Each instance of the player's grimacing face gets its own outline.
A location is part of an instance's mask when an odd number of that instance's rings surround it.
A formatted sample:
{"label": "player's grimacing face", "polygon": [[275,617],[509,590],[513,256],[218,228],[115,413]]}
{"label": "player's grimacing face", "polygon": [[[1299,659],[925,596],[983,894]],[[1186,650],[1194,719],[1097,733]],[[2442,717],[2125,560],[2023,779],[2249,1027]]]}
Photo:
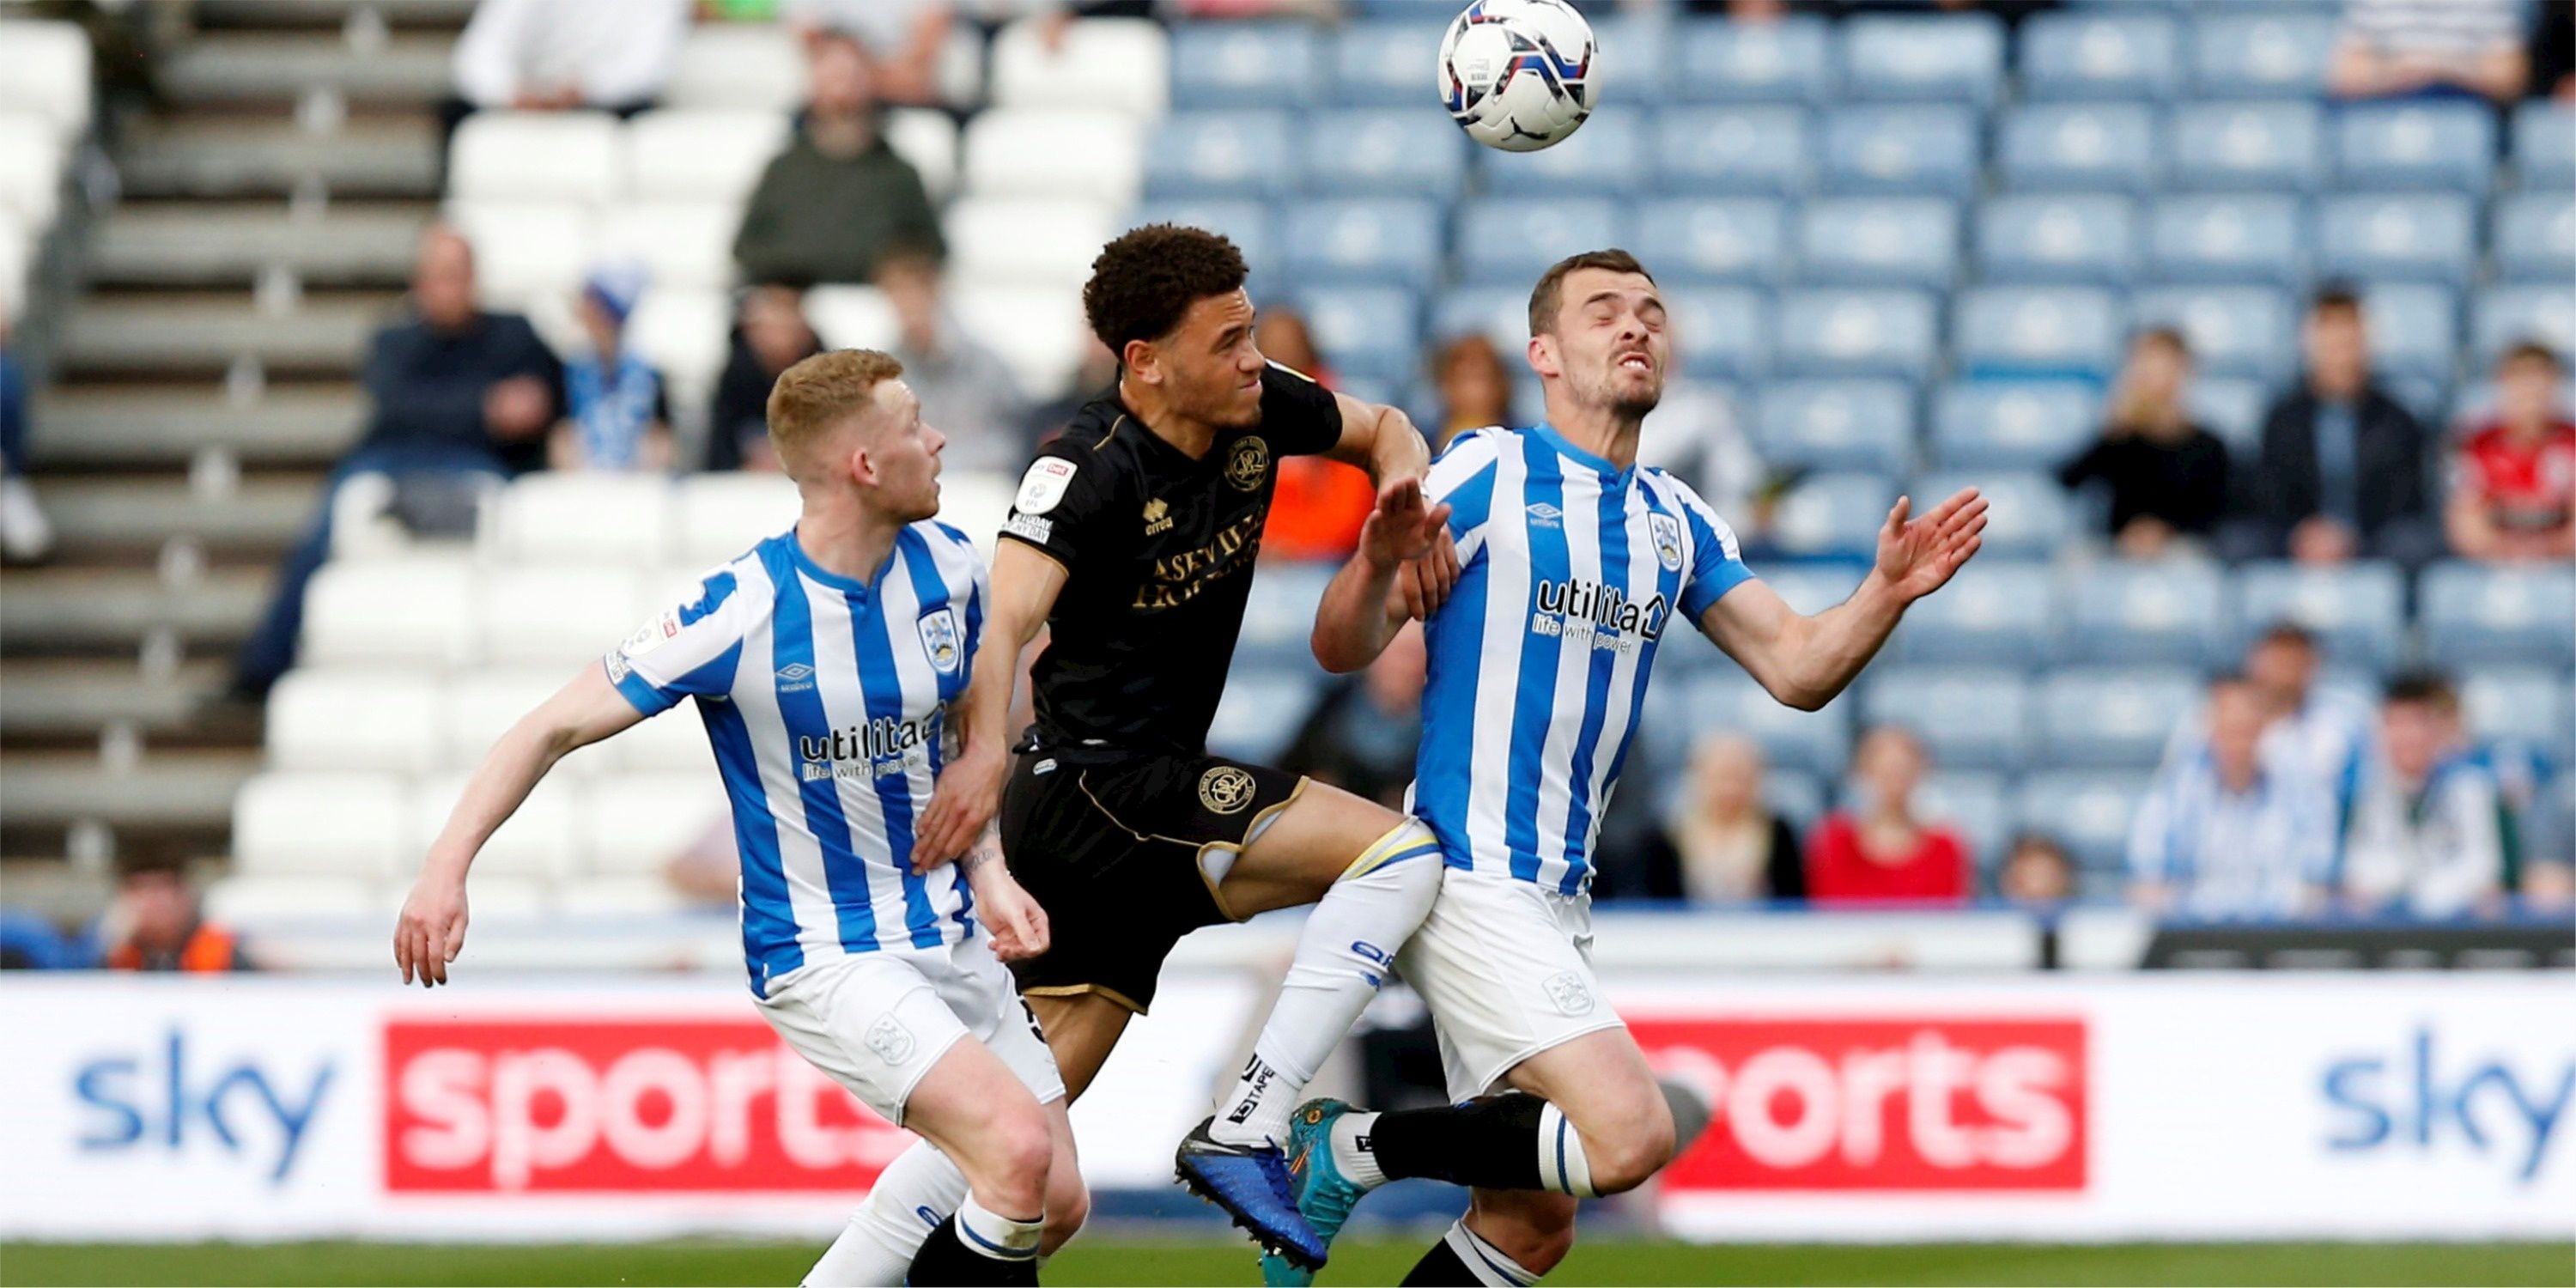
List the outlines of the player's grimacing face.
{"label": "player's grimacing face", "polygon": [[1561,375],[1580,403],[1640,414],[1652,410],[1661,398],[1670,355],[1666,309],[1652,281],[1641,274],[1589,268],[1572,271],[1562,280],[1555,341]]}
{"label": "player's grimacing face", "polygon": [[1253,338],[1255,312],[1246,292],[1240,290],[1204,297],[1192,303],[1170,335],[1155,343],[1157,360],[1163,374],[1166,397],[1176,411],[1209,424],[1229,428],[1246,427],[1258,422],[1264,357]]}
{"label": "player's grimacing face", "polygon": [[871,393],[875,406],[862,448],[874,470],[880,503],[908,523],[936,516],[940,501],[939,475],[945,437],[921,419],[919,400],[902,381],[880,381]]}

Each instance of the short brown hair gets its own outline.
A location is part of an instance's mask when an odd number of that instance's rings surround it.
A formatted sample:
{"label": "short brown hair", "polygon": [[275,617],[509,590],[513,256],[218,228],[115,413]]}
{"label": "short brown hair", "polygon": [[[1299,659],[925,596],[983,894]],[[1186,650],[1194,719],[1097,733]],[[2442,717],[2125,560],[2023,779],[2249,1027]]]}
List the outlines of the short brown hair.
{"label": "short brown hair", "polygon": [[2363,301],[2357,289],[2347,282],[2331,282],[2320,288],[2310,300],[2309,315],[2313,317],[2329,313],[2345,313],[2359,319],[2363,311]]}
{"label": "short brown hair", "polygon": [[1225,236],[1195,227],[1158,223],[1134,228],[1106,244],[1094,261],[1082,297],[1088,323],[1099,340],[1123,361],[1125,344],[1138,340],[1152,341],[1173,332],[1193,302],[1242,288],[1249,272],[1239,249]]}
{"label": "short brown hair", "polygon": [[766,402],[767,430],[783,467],[792,476],[801,476],[802,462],[812,443],[845,417],[869,409],[878,383],[902,376],[903,364],[890,354],[863,348],[825,351],[800,360],[780,375]]}
{"label": "short brown hair", "polygon": [[2187,337],[2178,327],[2160,326],[2142,330],[2133,337],[2133,343],[2158,346],[2187,361],[2192,356]]}
{"label": "short brown hair", "polygon": [[2536,340],[2524,340],[2510,346],[2500,355],[2497,365],[2499,370],[2524,361],[2535,361],[2545,364],[2554,372],[2563,372],[2565,367],[2558,354],[2546,344]]}
{"label": "short brown hair", "polygon": [[1575,254],[1555,263],[1539,279],[1530,297],[1528,321],[1531,335],[1552,334],[1560,305],[1563,279],[1572,272],[1581,269],[1599,269],[1619,273],[1631,273],[1646,277],[1652,283],[1653,277],[1632,254],[1618,247]]}

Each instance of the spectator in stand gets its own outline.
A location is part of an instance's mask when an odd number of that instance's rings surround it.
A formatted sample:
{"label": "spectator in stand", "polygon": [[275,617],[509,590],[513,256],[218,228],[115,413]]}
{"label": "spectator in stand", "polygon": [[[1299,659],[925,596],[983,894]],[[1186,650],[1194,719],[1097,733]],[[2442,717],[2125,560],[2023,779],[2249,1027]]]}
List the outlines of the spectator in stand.
{"label": "spectator in stand", "polygon": [[1864,734],[1854,754],[1849,806],[1828,814],[1808,840],[1806,880],[1809,901],[1819,905],[1887,901],[1965,903],[1970,893],[1970,866],[1966,845],[1949,827],[1924,821],[1916,812],[1914,796],[1928,767],[1928,753],[1913,733],[1894,726],[1878,726]]}
{"label": "spectator in stand", "polygon": [[595,270],[583,289],[578,308],[590,347],[565,363],[566,420],[553,433],[549,450],[550,466],[560,470],[667,470],[673,461],[666,392],[660,373],[623,346],[624,327],[646,284],[641,270],[621,266]]}
{"label": "spectator in stand", "polygon": [[361,442],[343,457],[326,483],[319,512],[281,564],[274,599],[237,659],[232,692],[244,699],[258,699],[293,663],[300,629],[305,586],[330,553],[332,495],[357,474],[506,477],[537,465],[545,449],[546,432],[558,417],[564,368],[523,316],[477,309],[473,253],[462,237],[441,225],[424,235],[416,263],[407,316],[375,333],[360,376],[373,408]]}
{"label": "spectator in stand", "polygon": [[196,896],[176,862],[146,862],[128,866],[121,875],[117,892],[95,935],[103,949],[101,964],[105,969],[131,971],[230,972],[255,968],[235,932],[203,919]]}
{"label": "spectator in stand", "polygon": [[2565,3],[2542,3],[2529,46],[2530,79],[2527,93],[2532,97],[2555,98],[2563,103],[2576,99],[2576,6]]}
{"label": "spectator in stand", "polygon": [[2356,805],[2341,873],[2342,894],[2360,911],[2399,905],[2422,917],[2498,911],[2518,874],[2515,829],[2509,806],[2494,774],[2467,754],[2458,697],[2447,679],[2431,673],[2401,676],[2388,685],[2380,718],[2380,756],[2366,777]]}
{"label": "spectator in stand", "polygon": [[2419,566],[2439,552],[2440,533],[2430,514],[2426,473],[2427,436],[2415,416],[2373,384],[2364,316],[2358,297],[2342,287],[2328,287],[2312,301],[2303,333],[2307,367],[2302,385],[2277,400],[2266,414],[2256,479],[2255,549],[2239,553],[2286,553],[2305,563],[2338,563],[2363,554]]}
{"label": "spectator in stand", "polygon": [[1438,347],[1432,359],[1429,373],[1439,404],[1438,425],[1432,446],[1435,452],[1445,448],[1454,435],[1471,429],[1512,424],[1512,376],[1492,342],[1484,334],[1471,332],[1459,336]]}
{"label": "spectator in stand", "polygon": [[2500,358],[2495,373],[2496,403],[2491,419],[2468,434],[2458,449],[2445,522],[2451,550],[2463,557],[2486,560],[2567,560],[2576,556],[2576,430],[2558,401],[2565,370],[2557,354],[2542,344],[2527,342],[2512,347]]}
{"label": "spectator in stand", "polygon": [[2128,853],[2132,903],[2152,912],[2180,912],[2202,917],[2273,917],[2298,915],[2314,910],[2334,864],[2337,821],[2327,785],[2308,774],[2291,758],[2264,755],[2264,736],[2273,716],[2260,689],[2241,675],[2214,680],[2208,691],[2205,737],[2185,755],[2166,761],[2132,821]]}
{"label": "spectator in stand", "polygon": [[[2295,773],[2326,785],[2337,822],[2349,817],[2358,783],[2372,753],[2376,721],[2365,699],[2321,684],[2322,652],[2313,634],[2295,623],[2279,621],[2254,640],[2243,657],[2243,676],[2257,694],[2265,716],[2261,753],[2267,760],[2279,759]],[[2195,753],[2209,738],[2206,706],[2184,714],[2169,741],[2162,761],[2167,768]],[[2338,827],[2335,840],[2339,852],[2341,831]]]}
{"label": "spectator in stand", "polygon": [[875,59],[878,96],[882,101],[912,105],[937,105],[941,100],[939,70],[948,39],[957,26],[956,6],[948,0],[780,0],[777,16],[809,44],[832,33],[853,37],[863,43]]}
{"label": "spectator in stand", "polygon": [[1655,432],[1640,437],[1638,464],[1660,468],[1688,483],[1731,525],[1746,544],[1758,547],[1765,543],[1778,494],[1769,486],[1768,469],[1754,448],[1730,399],[1718,389],[1680,374],[1669,380],[1655,414]]}
{"label": "spectator in stand", "polygon": [[894,151],[880,132],[873,66],[863,45],[844,34],[824,33],[811,48],[811,98],[786,149],[768,163],[755,188],[732,249],[747,281],[798,285],[871,282],[888,253],[905,248],[945,255],[938,220],[917,170]]}
{"label": "spectator in stand", "polygon": [[1398,810],[1414,778],[1415,755],[1420,742],[1420,701],[1425,681],[1425,650],[1419,624],[1408,624],[1392,638],[1385,652],[1356,676],[1341,677],[1325,692],[1280,759],[1286,771],[1309,776]]}
{"label": "spectator in stand", "polygon": [[2328,70],[2328,88],[2339,98],[2366,98],[2417,95],[2473,95],[2506,103],[2523,94],[2528,67],[2523,28],[2525,6],[2518,0],[2348,0]]}
{"label": "spectator in stand", "polygon": [[802,293],[793,287],[767,286],[745,291],[730,342],[730,353],[711,400],[704,468],[711,471],[750,470],[776,473],[778,468],[766,431],[767,398],[780,375],[795,363],[823,350],[802,310]]}
{"label": "spectator in stand", "polygon": [[1027,463],[1032,447],[1022,431],[1029,408],[1008,365],[993,351],[967,333],[941,299],[941,266],[934,256],[908,248],[886,257],[876,281],[895,312],[899,331],[891,352],[903,363],[905,380],[925,407],[932,408],[948,441],[942,455],[947,469],[1016,474]]}
{"label": "spectator in stand", "polygon": [[2227,509],[2228,463],[2225,443],[2192,419],[2184,398],[2192,367],[2187,343],[2179,331],[2161,328],[2140,332],[2130,343],[2128,361],[2108,407],[2100,439],[2058,472],[2063,485],[2073,490],[2098,481],[2110,489],[2108,533],[2121,553],[2132,558],[2156,558],[2210,536]]}
{"label": "spectator in stand", "polygon": [[26,378],[12,348],[10,323],[5,313],[0,313],[0,560],[13,564],[41,562],[51,553],[54,533],[26,477],[28,424]]}
{"label": "spectator in stand", "polygon": [[2075,889],[2073,861],[2064,847],[2052,837],[2037,833],[2024,833],[2014,839],[1997,874],[1997,892],[2003,900],[2029,910],[2046,911],[2061,907],[2072,899]]}
{"label": "spectator in stand", "polygon": [[1649,840],[1644,858],[1644,897],[1707,904],[1804,899],[1808,890],[1798,837],[1789,822],[1766,805],[1762,796],[1766,766],[1758,744],[1738,733],[1714,733],[1701,738],[1692,751],[1684,793],[1663,828]]}
{"label": "spectator in stand", "polygon": [[690,19],[688,0],[480,0],[455,46],[452,62],[454,93],[440,108],[447,132],[476,110],[550,111],[591,108],[628,116],[655,105],[673,71]]}
{"label": "spectator in stand", "polygon": [[[1377,499],[1365,471],[1321,456],[1289,456],[1276,459],[1273,501],[1263,533],[1262,557],[1275,559],[1340,561],[1356,550],[1360,530]],[[1315,348],[1302,315],[1283,305],[1263,309],[1255,328],[1255,345],[1271,360],[1309,376],[1330,390],[1339,384]]]}

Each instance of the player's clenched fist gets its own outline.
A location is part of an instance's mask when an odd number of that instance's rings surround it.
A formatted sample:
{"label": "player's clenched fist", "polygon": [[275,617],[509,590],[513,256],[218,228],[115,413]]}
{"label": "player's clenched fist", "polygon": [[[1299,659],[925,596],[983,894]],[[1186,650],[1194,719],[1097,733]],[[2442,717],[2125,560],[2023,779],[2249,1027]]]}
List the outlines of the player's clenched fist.
{"label": "player's clenched fist", "polygon": [[468,915],[463,881],[425,872],[408,897],[399,916],[394,937],[394,953],[405,983],[417,981],[425,987],[447,982],[446,966],[459,954],[465,934]]}

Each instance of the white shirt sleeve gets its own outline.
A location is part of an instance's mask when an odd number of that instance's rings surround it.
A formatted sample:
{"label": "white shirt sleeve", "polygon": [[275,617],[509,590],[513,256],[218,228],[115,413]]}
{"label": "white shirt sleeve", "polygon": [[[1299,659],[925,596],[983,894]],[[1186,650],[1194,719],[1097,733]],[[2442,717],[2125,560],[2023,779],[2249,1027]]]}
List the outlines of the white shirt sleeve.
{"label": "white shirt sleeve", "polygon": [[507,107],[519,91],[522,71],[518,56],[539,0],[480,0],[455,47],[451,71],[459,95],[479,108]]}
{"label": "white shirt sleeve", "polygon": [[683,698],[717,696],[730,691],[750,613],[732,572],[720,571],[708,577],[698,598],[656,614],[602,659],[609,680],[639,711],[649,717],[668,709]]}

